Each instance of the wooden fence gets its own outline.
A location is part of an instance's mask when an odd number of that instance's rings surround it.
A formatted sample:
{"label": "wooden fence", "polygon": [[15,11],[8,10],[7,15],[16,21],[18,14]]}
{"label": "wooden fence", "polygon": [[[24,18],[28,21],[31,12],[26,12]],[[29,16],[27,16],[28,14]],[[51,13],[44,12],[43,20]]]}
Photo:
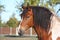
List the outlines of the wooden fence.
{"label": "wooden fence", "polygon": [[[0,27],[0,35],[18,35],[18,31],[16,26],[16,28],[6,27]],[[36,36],[36,33],[33,28],[28,29],[27,31],[25,31],[24,35],[31,36]]]}

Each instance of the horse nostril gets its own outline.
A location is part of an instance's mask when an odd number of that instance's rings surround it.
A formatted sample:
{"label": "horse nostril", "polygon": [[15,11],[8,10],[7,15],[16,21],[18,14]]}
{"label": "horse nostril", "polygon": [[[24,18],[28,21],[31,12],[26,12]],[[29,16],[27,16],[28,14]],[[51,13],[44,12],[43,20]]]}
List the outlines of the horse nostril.
{"label": "horse nostril", "polygon": [[19,36],[22,36],[22,34],[18,32]]}
{"label": "horse nostril", "polygon": [[23,36],[23,31],[21,30],[18,32],[19,36]]}

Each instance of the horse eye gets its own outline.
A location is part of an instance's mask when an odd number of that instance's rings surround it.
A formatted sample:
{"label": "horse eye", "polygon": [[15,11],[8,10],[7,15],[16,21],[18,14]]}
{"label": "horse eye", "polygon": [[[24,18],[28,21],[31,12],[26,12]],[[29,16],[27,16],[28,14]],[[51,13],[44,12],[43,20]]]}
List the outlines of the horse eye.
{"label": "horse eye", "polygon": [[32,11],[30,9],[27,11]]}
{"label": "horse eye", "polygon": [[30,16],[27,16],[28,19]]}

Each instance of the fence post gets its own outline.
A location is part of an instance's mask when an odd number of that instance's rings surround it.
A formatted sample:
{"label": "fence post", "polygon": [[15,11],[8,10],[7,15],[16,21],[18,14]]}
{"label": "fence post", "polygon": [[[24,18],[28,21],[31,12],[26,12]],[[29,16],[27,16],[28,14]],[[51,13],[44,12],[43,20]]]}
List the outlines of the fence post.
{"label": "fence post", "polygon": [[10,35],[12,35],[12,27],[10,27]]}
{"label": "fence post", "polygon": [[18,27],[16,27],[16,35],[18,35]]}
{"label": "fence post", "polygon": [[32,36],[32,26],[30,29],[30,36]]}

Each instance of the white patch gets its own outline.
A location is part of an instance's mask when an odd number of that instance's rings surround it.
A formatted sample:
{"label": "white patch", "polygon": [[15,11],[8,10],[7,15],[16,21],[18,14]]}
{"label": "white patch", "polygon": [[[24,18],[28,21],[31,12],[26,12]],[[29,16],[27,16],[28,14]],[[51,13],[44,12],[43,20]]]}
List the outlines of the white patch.
{"label": "white patch", "polygon": [[52,30],[49,31],[52,31],[52,40],[56,40],[59,36],[60,38],[60,18],[59,18],[53,13],[54,14],[52,18],[51,24]]}

